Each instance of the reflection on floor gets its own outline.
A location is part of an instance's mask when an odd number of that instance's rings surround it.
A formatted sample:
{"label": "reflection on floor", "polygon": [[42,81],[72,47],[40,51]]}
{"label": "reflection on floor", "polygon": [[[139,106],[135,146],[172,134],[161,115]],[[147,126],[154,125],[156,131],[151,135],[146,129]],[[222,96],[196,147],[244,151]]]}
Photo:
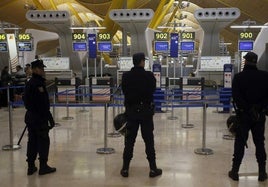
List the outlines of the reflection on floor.
{"label": "reflection on floor", "polygon": [[[52,174],[41,176],[37,174],[30,176],[26,176],[26,154],[27,132],[21,142],[21,149],[8,151],[0,150],[0,181],[2,187],[54,187],[58,186],[73,187],[121,187],[130,186],[135,187],[148,186],[168,187],[172,186],[177,187],[235,187],[233,186],[247,187],[268,186],[268,182],[258,182],[257,177],[257,173],[258,169],[255,157],[255,149],[251,135],[248,142],[249,147],[246,151],[240,172],[240,182],[234,182],[228,178],[227,173],[230,168],[233,149],[233,140],[229,140],[223,139],[223,135],[227,134],[226,126],[225,122],[229,114],[216,112],[216,108],[207,108],[205,143],[203,140],[203,108],[189,108],[189,123],[194,124],[194,128],[182,128],[182,124],[186,123],[186,108],[176,108],[172,113],[169,109],[168,112],[158,113],[154,116],[155,126],[155,141],[157,157],[157,166],[163,169],[163,175],[153,179],[148,177],[149,171],[148,165],[144,151],[144,144],[139,132],[136,143],[134,153],[134,157],[131,163],[129,177],[125,178],[121,177],[119,173],[122,165],[123,137],[107,137],[107,147],[114,148],[116,153],[108,154],[100,154],[96,153],[96,149],[105,147],[104,132],[104,107],[96,107],[86,108],[87,112],[81,112],[81,108],[70,108],[68,114],[65,107],[55,109],[55,119],[60,125],[51,130],[50,134],[51,140],[49,164],[57,168],[57,172]],[[24,108],[16,108],[12,110],[12,131],[10,131],[9,112],[4,107],[0,111],[0,141],[2,146],[9,145],[16,145],[23,130],[25,125],[23,121],[25,112]],[[108,133],[113,132],[112,123],[113,114],[119,112],[118,108],[108,108]],[[202,155],[194,153],[196,148],[209,148],[213,150],[213,155]],[[63,120],[62,117],[73,117],[73,120]],[[170,120],[170,117],[177,117],[177,120]],[[13,144],[10,139],[11,135],[13,136]]]}

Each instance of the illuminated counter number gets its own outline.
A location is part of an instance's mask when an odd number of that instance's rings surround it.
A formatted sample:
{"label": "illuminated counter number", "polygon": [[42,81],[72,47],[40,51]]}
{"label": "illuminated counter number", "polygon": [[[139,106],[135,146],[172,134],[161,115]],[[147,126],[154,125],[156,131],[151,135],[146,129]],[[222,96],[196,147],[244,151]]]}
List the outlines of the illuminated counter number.
{"label": "illuminated counter number", "polygon": [[111,37],[110,33],[98,33],[97,36],[97,40],[100,41],[111,41]]}
{"label": "illuminated counter number", "polygon": [[18,40],[21,41],[30,41],[32,38],[30,33],[24,33],[22,34],[18,34]]}
{"label": "illuminated counter number", "polygon": [[72,40],[77,41],[86,40],[86,34],[84,33],[72,33]]}
{"label": "illuminated counter number", "polygon": [[181,35],[181,39],[184,40],[184,39],[189,40],[194,40],[195,38],[195,33],[193,32],[182,32]]}
{"label": "illuminated counter number", "polygon": [[254,39],[253,38],[253,33],[251,32],[242,32],[239,34],[239,38],[242,40]]}
{"label": "illuminated counter number", "polygon": [[0,33],[0,41],[6,41],[7,39],[6,34],[4,33]]}
{"label": "illuminated counter number", "polygon": [[169,39],[169,33],[165,32],[155,32],[154,35],[154,39],[157,41],[168,41]]}

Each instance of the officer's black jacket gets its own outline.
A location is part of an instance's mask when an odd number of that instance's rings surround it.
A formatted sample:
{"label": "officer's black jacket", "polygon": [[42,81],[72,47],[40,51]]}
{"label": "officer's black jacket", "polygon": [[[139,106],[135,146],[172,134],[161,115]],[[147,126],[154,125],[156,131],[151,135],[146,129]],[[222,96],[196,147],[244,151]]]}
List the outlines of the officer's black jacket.
{"label": "officer's black jacket", "polygon": [[41,76],[36,74],[32,74],[32,78],[26,83],[24,94],[24,99],[23,97],[25,107],[27,110],[25,117],[25,120],[26,124],[31,124],[46,123],[51,116],[50,109],[49,96],[46,87],[45,83],[45,79]]}
{"label": "officer's black jacket", "polygon": [[232,82],[232,96],[234,101],[239,109],[246,110],[246,111],[252,108],[253,105],[258,106],[263,109],[264,108],[268,105],[268,72],[260,70],[259,71],[255,65],[245,65],[243,71],[235,75]]}
{"label": "officer's black jacket", "polygon": [[143,103],[149,104],[153,102],[153,94],[156,88],[156,80],[152,72],[148,71],[145,71],[143,67],[139,67],[135,66],[129,71],[124,73],[122,77],[122,88],[125,98],[125,105],[133,105]]}

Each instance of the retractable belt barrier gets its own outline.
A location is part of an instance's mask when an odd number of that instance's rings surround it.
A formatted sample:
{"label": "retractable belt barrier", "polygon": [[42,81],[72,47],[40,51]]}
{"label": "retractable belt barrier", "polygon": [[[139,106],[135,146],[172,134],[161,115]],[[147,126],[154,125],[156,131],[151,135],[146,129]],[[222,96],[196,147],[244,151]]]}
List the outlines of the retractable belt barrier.
{"label": "retractable belt barrier", "polygon": [[[104,147],[97,149],[97,153],[104,154],[111,153],[115,152],[113,148],[107,147],[107,139],[108,107],[113,107],[113,118],[116,114],[114,109],[118,107],[118,113],[121,112],[119,108],[122,110],[124,106],[123,104],[124,98],[122,92],[117,90],[119,88],[115,88],[112,93],[108,92],[106,87],[106,92],[78,92],[74,89],[67,89],[61,92],[50,94],[50,97],[53,97],[53,102],[50,107],[53,107],[53,115],[55,119],[55,111],[56,107],[66,107],[66,117],[64,118],[73,119],[69,114],[69,107],[104,107]],[[211,92],[200,90],[183,90],[169,90],[161,94],[157,93],[160,98],[166,98],[154,100],[162,104],[156,106],[156,108],[171,108],[172,111],[176,108],[186,108],[186,126],[189,121],[189,108],[199,107],[203,109],[203,118],[202,141],[202,147],[195,150],[194,153],[199,154],[206,155],[213,154],[213,150],[206,148],[206,111],[208,107],[212,107],[219,108],[217,107],[233,109],[231,103],[226,104],[227,101],[230,101],[231,93],[229,92],[224,93],[224,97],[209,99],[205,98],[212,95],[219,95],[218,91]],[[20,148],[20,145],[13,145],[12,110],[12,106],[24,106],[23,101],[18,101],[14,102],[10,101],[10,95],[9,91],[11,87],[2,87],[1,89],[7,89],[8,105],[9,118],[10,144],[3,147],[3,150],[15,150]],[[86,98],[103,99],[109,98],[109,101],[102,102],[98,101],[89,101],[88,103]],[[78,98],[83,98],[81,103],[77,102],[73,103],[69,101],[69,97]],[[57,102],[57,97],[65,95],[65,103],[61,103]],[[95,86],[93,87],[97,90],[103,88],[101,87],[99,88]],[[81,87],[77,89],[85,89],[85,87]]]}

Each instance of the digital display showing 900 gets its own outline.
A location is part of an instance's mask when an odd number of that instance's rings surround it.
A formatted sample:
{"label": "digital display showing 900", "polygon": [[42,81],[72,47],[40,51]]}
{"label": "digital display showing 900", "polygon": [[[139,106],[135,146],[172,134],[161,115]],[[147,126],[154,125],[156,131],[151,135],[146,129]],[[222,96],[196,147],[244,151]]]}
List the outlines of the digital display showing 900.
{"label": "digital display showing 900", "polygon": [[239,35],[239,39],[242,40],[249,40],[253,39],[253,33],[251,32],[241,32]]}

